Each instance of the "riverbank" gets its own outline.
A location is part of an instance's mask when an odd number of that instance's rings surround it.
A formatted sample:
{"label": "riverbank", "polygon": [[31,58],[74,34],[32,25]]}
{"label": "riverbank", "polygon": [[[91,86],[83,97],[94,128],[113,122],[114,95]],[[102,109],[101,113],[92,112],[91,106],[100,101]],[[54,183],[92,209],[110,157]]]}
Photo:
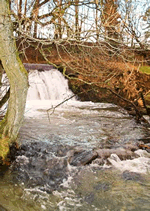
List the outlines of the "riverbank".
{"label": "riverbank", "polygon": [[[125,49],[123,46],[120,52],[115,54],[110,52],[106,45],[100,46],[94,44],[88,43],[79,46],[75,43],[63,43],[47,45],[34,43],[28,43],[24,42],[20,47],[20,52],[23,63],[45,63],[50,64],[58,68],[69,81],[69,86],[72,91],[78,96],[81,101],[106,102],[114,103],[127,109],[132,113],[136,111],[132,103],[133,103],[144,113],[149,113],[150,103],[150,82],[150,74],[141,72],[141,66],[146,65],[149,60],[149,53],[142,52],[140,50],[136,52],[131,49]],[[145,105],[143,105],[143,98],[145,102]],[[22,52],[23,46],[24,48]],[[144,59],[144,55],[146,55]]]}

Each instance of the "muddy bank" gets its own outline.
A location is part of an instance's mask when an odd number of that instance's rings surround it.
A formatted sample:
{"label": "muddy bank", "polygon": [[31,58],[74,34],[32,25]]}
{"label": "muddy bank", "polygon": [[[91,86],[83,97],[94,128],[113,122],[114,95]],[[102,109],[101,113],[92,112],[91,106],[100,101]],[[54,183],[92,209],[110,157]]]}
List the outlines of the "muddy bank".
{"label": "muddy bank", "polygon": [[[85,80],[82,74],[82,81],[81,78],[81,73],[73,72],[71,70],[65,71],[65,75],[69,80],[69,86],[72,91],[76,94],[81,101],[86,101],[101,102],[114,103],[123,107],[127,109],[129,113],[135,116],[140,119],[143,114],[150,114],[150,109],[149,94],[150,86],[149,82],[150,78],[150,75],[138,72],[136,69],[127,72],[118,68],[117,70],[117,75],[112,78],[111,83],[111,87],[110,84],[101,85],[99,81],[95,82],[91,81],[95,79],[89,78]],[[56,68],[52,65],[44,64],[24,63],[25,68],[29,71],[30,70],[46,71],[50,71],[51,69]],[[58,69],[64,74],[63,70],[59,67]]]}
{"label": "muddy bank", "polygon": [[[150,113],[149,109],[150,103],[148,96],[149,96],[150,86],[150,75],[142,73],[139,72],[135,69],[131,71],[128,67],[125,71],[125,66],[123,69],[119,69],[118,67],[114,70],[113,71],[113,66],[111,71],[111,68],[109,73],[116,71],[116,75],[115,72],[113,78],[108,82],[110,83],[103,83],[102,79],[98,77],[97,82],[93,82],[94,79],[90,78],[87,83],[83,81],[85,81],[84,77],[79,74],[73,78],[69,79],[69,85],[71,90],[78,95],[80,100],[85,101],[101,102],[114,103],[125,108],[130,111],[135,111],[134,106],[131,104],[134,103],[137,108],[143,113]],[[144,107],[143,102],[141,96],[141,92],[143,96],[145,101],[146,106],[148,110]],[[96,74],[95,72],[95,77],[97,77]],[[82,83],[80,80],[82,79]],[[79,81],[77,80],[75,79],[79,79]]]}
{"label": "muddy bank", "polygon": [[[79,96],[80,100],[84,101],[103,102],[107,102],[114,103],[118,105],[132,109],[132,107],[130,103],[121,99],[116,95],[109,90],[112,90],[119,95],[141,107],[141,99],[140,93],[142,92],[146,100],[146,103],[149,107],[150,103],[148,95],[150,89],[150,75],[139,71],[140,67],[143,63],[143,58],[139,59],[139,55],[131,50],[128,49],[127,52],[119,55],[110,55],[107,51],[105,46],[97,46],[93,44],[83,46],[79,46],[74,43],[70,44],[66,42],[59,45],[53,44],[49,46],[46,45],[42,46],[43,51],[46,55],[46,59],[41,53],[36,42],[29,45],[25,42],[26,49],[22,52],[21,48],[22,42],[19,46],[22,61],[25,63],[38,64],[49,64],[54,66],[62,72],[69,80],[69,84],[72,91]],[[148,65],[145,61],[144,65]],[[149,53],[148,56],[149,59]]]}

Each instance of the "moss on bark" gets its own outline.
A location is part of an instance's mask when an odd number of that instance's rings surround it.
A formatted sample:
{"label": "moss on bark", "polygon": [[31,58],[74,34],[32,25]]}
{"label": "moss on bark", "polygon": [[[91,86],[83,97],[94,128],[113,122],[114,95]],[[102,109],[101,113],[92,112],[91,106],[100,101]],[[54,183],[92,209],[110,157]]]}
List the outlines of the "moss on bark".
{"label": "moss on bark", "polygon": [[28,87],[27,73],[20,59],[17,51],[15,39],[13,35],[13,31],[9,7],[9,2],[5,0],[1,0],[0,3],[0,23],[4,23],[0,25],[0,59],[7,75],[9,80],[10,86],[10,96],[8,105],[8,109],[5,117],[1,123],[0,124],[0,156],[4,160],[6,159],[7,155],[9,152],[9,147],[10,143],[15,142],[17,139],[18,135],[23,119],[27,93]]}

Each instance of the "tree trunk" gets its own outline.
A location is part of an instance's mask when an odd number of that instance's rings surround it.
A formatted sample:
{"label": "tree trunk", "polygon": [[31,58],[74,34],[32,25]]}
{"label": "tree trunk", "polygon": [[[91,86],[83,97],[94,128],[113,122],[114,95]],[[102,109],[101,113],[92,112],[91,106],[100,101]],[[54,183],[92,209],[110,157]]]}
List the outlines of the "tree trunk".
{"label": "tree trunk", "polygon": [[23,119],[27,93],[28,87],[27,73],[20,59],[17,51],[16,44],[13,34],[12,24],[10,14],[9,5],[9,1],[7,0],[1,0],[0,3],[0,59],[7,75],[9,80],[10,86],[10,95],[7,112],[2,122],[0,122],[0,155],[3,159],[4,160],[7,155],[9,146],[9,144],[16,141]]}
{"label": "tree trunk", "polygon": [[96,32],[96,41],[99,42],[99,33],[98,20],[98,3],[99,2],[95,1],[95,8],[96,6],[95,11],[95,18]]}
{"label": "tree trunk", "polygon": [[37,34],[38,26],[37,19],[39,12],[39,0],[36,0],[33,8],[33,12],[34,24],[34,30],[33,37],[37,38]]}
{"label": "tree trunk", "polygon": [[78,41],[80,39],[79,28],[79,0],[76,0],[75,3],[75,36]]}

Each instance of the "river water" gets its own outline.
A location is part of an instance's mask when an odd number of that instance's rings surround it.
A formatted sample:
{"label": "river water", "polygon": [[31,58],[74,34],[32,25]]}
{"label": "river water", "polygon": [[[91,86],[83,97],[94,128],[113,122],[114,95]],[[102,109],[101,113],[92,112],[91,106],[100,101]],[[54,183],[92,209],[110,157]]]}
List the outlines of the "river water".
{"label": "river water", "polygon": [[[126,145],[135,145],[140,141],[150,139],[150,128],[136,122],[125,110],[113,104],[85,102],[81,102],[75,98],[65,101],[66,99],[71,97],[73,94],[68,88],[67,80],[57,70],[47,71],[31,71],[29,75],[29,80],[30,86],[27,99],[24,124],[21,128],[19,138],[20,144],[29,145],[29,152],[31,146],[35,144],[41,148],[47,146],[47,153],[49,153],[49,159],[57,159],[61,163],[65,162],[67,155],[62,153],[64,149],[79,149],[88,152],[105,148],[110,149],[115,149],[122,148]],[[99,165],[98,158],[86,165],[71,165],[67,159],[66,163],[64,176],[61,181],[59,177],[55,172],[55,176],[59,179],[57,188],[53,188],[50,192],[46,191],[49,187],[51,183],[43,183],[43,185],[30,185],[30,179],[26,182],[23,180],[14,179],[13,171],[10,168],[5,174],[1,173],[0,188],[0,210],[6,210],[17,211],[28,210],[65,211],[70,210],[85,211],[104,210],[108,211],[141,210],[150,210],[150,154],[145,150],[137,150],[138,157],[132,159],[120,160],[116,154],[112,154]],[[37,162],[43,154],[41,150],[36,156]],[[24,174],[26,168],[20,168],[20,174]],[[22,158],[28,162],[28,157],[22,156]],[[45,174],[48,169],[44,169]],[[33,169],[29,170],[34,173]],[[146,117],[148,121],[150,117]],[[36,168],[36,175],[38,173]]]}

